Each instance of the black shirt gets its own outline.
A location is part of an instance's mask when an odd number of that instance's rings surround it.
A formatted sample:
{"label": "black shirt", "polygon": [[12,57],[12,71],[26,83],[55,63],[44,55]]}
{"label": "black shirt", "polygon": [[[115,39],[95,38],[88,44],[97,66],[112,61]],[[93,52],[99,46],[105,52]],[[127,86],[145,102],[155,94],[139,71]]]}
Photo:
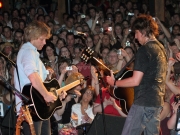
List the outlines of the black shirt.
{"label": "black shirt", "polygon": [[73,97],[70,102],[69,100],[68,104],[67,102],[66,105],[65,110],[63,114],[62,115],[62,124],[66,124],[70,122],[71,114],[71,109],[74,104],[76,104],[75,100],[74,99]]}
{"label": "black shirt", "polygon": [[167,65],[167,61],[165,52],[164,48],[158,41],[154,40],[153,41],[149,41],[149,42],[139,48],[137,53],[136,55],[134,69],[136,71],[140,71],[144,73],[144,74],[139,86],[135,87],[134,98],[134,104],[142,106],[153,107],[158,107],[163,105],[164,103],[163,98],[165,91],[165,81]]}

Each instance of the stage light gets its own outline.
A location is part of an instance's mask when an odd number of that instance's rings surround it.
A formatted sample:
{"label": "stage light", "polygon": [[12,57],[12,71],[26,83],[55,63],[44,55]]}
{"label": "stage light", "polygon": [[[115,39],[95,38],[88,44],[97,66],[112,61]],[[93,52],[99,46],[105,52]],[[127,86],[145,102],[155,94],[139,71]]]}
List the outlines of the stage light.
{"label": "stage light", "polygon": [[2,8],[3,4],[2,5],[2,1],[0,1],[0,8]]}

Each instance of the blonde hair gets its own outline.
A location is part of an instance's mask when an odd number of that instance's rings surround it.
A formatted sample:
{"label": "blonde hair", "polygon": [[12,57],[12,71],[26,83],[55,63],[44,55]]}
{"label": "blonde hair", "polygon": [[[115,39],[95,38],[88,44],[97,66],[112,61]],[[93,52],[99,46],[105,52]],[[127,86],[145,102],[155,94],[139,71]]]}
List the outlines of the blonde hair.
{"label": "blonde hair", "polygon": [[25,28],[24,35],[25,42],[30,42],[30,41],[38,39],[41,35],[42,37],[42,35],[47,37],[48,40],[51,36],[50,29],[45,23],[37,21],[34,21],[31,23]]}

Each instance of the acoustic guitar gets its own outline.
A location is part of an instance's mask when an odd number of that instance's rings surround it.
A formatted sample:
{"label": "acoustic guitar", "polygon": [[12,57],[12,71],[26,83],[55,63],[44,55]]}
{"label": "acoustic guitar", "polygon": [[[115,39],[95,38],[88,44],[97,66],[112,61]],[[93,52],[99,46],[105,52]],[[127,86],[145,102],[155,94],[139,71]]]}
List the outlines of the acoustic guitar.
{"label": "acoustic guitar", "polygon": [[62,92],[63,91],[67,91],[76,86],[82,83],[83,83],[83,78],[79,78],[79,80],[73,82],[61,88],[60,87],[58,81],[56,79],[52,79],[51,81],[43,83],[45,87],[48,91],[53,93],[57,98],[57,100],[53,103],[47,103],[44,99],[42,95],[30,84],[24,86],[22,92],[23,94],[29,98],[30,98],[29,102],[27,102],[23,101],[25,105],[28,105],[31,110],[31,114],[32,118],[34,121],[43,120],[47,120],[51,117],[55,110],[62,107],[62,104],[59,98],[58,97]]}
{"label": "acoustic guitar", "polygon": [[17,120],[16,127],[16,135],[22,135],[20,134],[21,130],[21,125],[23,121],[25,121],[29,124],[31,133],[32,135],[36,135],[33,123],[29,110],[27,106],[22,106],[20,109],[20,113]]}
{"label": "acoustic guitar", "polygon": [[[120,100],[121,107],[123,112],[126,114],[127,114],[130,109],[130,108],[133,103],[134,99],[134,88],[127,88],[117,87],[119,88],[110,87],[109,92],[111,96],[115,98]],[[107,76],[111,75],[110,69],[101,62],[96,58],[93,56],[94,52],[94,51],[89,48],[86,48],[83,52],[81,57],[86,63],[91,62],[91,64],[95,66],[99,70],[101,70],[105,73],[103,74]],[[122,80],[127,78],[132,77],[133,73],[133,71],[127,68],[122,72],[122,73],[118,79],[118,80]],[[117,72],[112,73],[115,75],[119,73]]]}

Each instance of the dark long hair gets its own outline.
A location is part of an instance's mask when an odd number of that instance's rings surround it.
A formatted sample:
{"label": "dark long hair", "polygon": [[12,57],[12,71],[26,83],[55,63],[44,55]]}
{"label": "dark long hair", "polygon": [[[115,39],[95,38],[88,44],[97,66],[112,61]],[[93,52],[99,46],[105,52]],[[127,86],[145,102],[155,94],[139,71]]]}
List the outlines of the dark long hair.
{"label": "dark long hair", "polygon": [[58,56],[56,52],[56,49],[53,43],[49,41],[47,41],[42,50],[43,52],[43,58],[44,58],[48,60],[49,60],[46,52],[46,48],[49,47],[53,49],[53,52],[54,56]]}
{"label": "dark long hair", "polygon": [[72,55],[70,51],[67,46],[64,46],[60,48],[59,53],[59,59],[63,59],[64,57],[61,56],[61,52],[62,48],[66,48],[68,51],[70,55],[70,58],[64,58],[66,59],[70,59],[70,60],[72,64],[73,59]]}
{"label": "dark long hair", "polygon": [[95,99],[96,98],[95,91],[94,87],[93,87],[90,85],[84,88],[80,91],[81,95],[79,98],[79,104],[80,102],[81,101],[83,96],[87,90],[90,90],[91,91],[93,95],[91,101],[89,103],[90,106],[92,106]]}
{"label": "dark long hair", "polygon": [[137,17],[134,21],[132,25],[132,31],[135,32],[135,30],[139,30],[143,35],[145,31],[146,35],[145,36],[149,37],[151,35],[158,36],[159,32],[158,30],[158,26],[157,24],[150,15],[141,15]]}

